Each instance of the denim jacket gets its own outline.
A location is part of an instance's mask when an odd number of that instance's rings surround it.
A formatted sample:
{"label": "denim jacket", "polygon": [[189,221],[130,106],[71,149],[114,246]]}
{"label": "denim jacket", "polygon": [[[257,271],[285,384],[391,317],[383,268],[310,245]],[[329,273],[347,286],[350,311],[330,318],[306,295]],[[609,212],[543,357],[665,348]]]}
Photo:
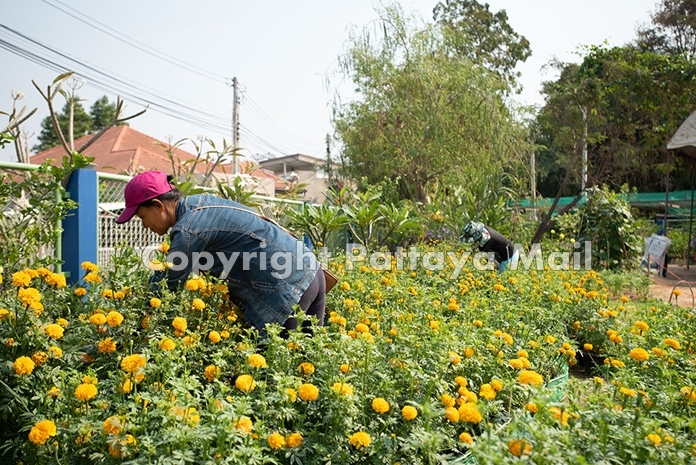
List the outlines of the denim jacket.
{"label": "denim jacket", "polygon": [[181,286],[192,272],[207,273],[227,280],[230,299],[243,310],[245,319],[265,335],[265,325],[274,322],[283,324],[312,281],[319,267],[316,257],[303,243],[275,224],[260,217],[249,208],[239,203],[214,196],[204,194],[189,196],[179,200],[176,206],[176,222],[170,232],[170,245],[167,261],[174,266],[167,271],[167,284],[171,291]]}

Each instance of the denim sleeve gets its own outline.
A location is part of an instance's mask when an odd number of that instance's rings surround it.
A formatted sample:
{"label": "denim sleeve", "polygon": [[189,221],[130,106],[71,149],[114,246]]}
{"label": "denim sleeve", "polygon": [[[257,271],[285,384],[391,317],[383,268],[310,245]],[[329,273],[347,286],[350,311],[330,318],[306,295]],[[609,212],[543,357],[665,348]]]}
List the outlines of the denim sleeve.
{"label": "denim sleeve", "polygon": [[203,238],[197,235],[184,230],[175,229],[170,234],[170,247],[167,261],[173,265],[167,271],[167,285],[170,290],[175,290],[181,286],[188,278],[192,271],[194,263],[191,256],[195,253],[204,251],[207,245],[207,241]]}

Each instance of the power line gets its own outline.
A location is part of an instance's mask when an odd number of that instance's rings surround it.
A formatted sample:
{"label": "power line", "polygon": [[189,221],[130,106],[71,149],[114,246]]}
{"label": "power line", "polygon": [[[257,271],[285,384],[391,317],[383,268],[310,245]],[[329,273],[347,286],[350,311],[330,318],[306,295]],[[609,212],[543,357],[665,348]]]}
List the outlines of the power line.
{"label": "power line", "polygon": [[[228,84],[225,77],[221,76],[198,67],[184,62],[177,58],[157,50],[122,33],[102,23],[67,5],[59,0],[54,1],[88,20],[83,19],[53,4],[46,0],[41,1],[52,7],[94,29],[156,58],[198,75],[224,84]],[[108,30],[108,31],[95,27],[94,23]]]}

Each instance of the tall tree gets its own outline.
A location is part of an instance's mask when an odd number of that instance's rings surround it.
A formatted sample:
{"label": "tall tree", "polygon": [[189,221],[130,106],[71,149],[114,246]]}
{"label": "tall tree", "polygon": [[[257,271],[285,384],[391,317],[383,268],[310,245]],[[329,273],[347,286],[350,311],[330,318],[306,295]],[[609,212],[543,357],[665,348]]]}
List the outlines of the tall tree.
{"label": "tall tree", "polygon": [[[90,116],[92,120],[92,129],[95,131],[99,131],[105,127],[116,117],[117,111],[116,103],[110,103],[106,95],[94,102],[90,108]],[[121,122],[116,125],[129,125],[125,122]]]}
{"label": "tall tree", "polygon": [[459,36],[454,47],[459,55],[496,73],[514,89],[517,85],[517,80],[520,74],[514,71],[519,62],[524,62],[532,54],[529,42],[525,37],[520,35],[509,25],[506,10],[501,10],[495,13],[491,12],[487,3],[482,4],[474,0],[446,0],[438,3],[433,10],[434,20]]}
{"label": "tall tree", "polygon": [[437,25],[426,25],[421,29],[411,26],[398,7],[392,6],[382,11],[383,37],[378,42],[368,33],[354,37],[341,63],[344,71],[355,84],[359,99],[349,103],[335,102],[334,125],[343,146],[341,155],[352,179],[365,179],[373,185],[385,179],[398,179],[402,198],[428,203],[429,185],[435,181],[446,184],[458,184],[462,174],[486,171],[492,173],[515,172],[526,147],[523,131],[514,121],[504,102],[498,79],[465,57],[453,57],[451,37]]}
{"label": "tall tree", "polygon": [[661,0],[656,11],[651,14],[651,24],[641,26],[638,30],[638,44],[644,49],[663,54],[676,54],[691,58],[696,57],[696,0]]}
{"label": "tall tree", "polygon": [[[587,48],[581,64],[559,64],[562,71],[558,81],[545,84],[546,102],[540,113],[537,121],[547,148],[553,151],[566,176],[576,177],[574,182],[570,178],[559,185],[559,192],[568,186],[579,185],[579,151],[587,143],[588,186],[605,184],[617,190],[625,183],[649,191],[664,188],[664,165],[668,140],[696,105],[696,65],[683,55],[664,55],[630,46],[616,47],[593,46]],[[542,224],[538,233],[548,228],[548,224]]]}
{"label": "tall tree", "polygon": [[[73,134],[75,139],[91,133],[93,129],[93,122],[92,118],[84,109],[79,98],[76,96],[67,99],[60,113],[56,115],[61,129],[65,135],[69,133],[70,115],[70,99],[72,98],[73,102],[73,118],[72,122],[73,126]],[[51,116],[43,119],[41,123],[41,131],[38,137],[39,143],[31,149],[38,152],[60,145],[60,140],[55,131]]]}

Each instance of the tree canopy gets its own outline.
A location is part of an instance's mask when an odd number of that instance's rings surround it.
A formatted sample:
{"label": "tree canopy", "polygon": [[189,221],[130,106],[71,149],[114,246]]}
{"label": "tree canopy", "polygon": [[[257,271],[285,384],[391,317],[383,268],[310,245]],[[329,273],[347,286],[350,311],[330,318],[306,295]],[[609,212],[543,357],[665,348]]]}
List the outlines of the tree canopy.
{"label": "tree canopy", "polygon": [[[73,137],[76,139],[85,135],[97,132],[108,125],[116,115],[117,111],[116,104],[108,101],[108,97],[104,96],[94,102],[91,107],[88,115],[81,103],[82,101],[79,97],[75,96],[67,99],[60,113],[56,115],[63,134],[68,134],[69,130],[71,103],[72,100],[73,122]],[[41,121],[41,131],[38,137],[39,143],[31,148],[35,151],[39,152],[61,144],[55,130],[52,119],[49,115]],[[121,122],[117,125],[128,125],[124,122]]]}
{"label": "tree canopy", "polygon": [[434,182],[456,185],[467,175],[479,172],[512,173],[519,169],[519,161],[525,150],[524,132],[507,107],[498,77],[492,72],[477,65],[468,57],[455,53],[458,43],[448,27],[437,25],[413,26],[413,19],[407,21],[399,8],[394,6],[383,10],[381,36],[378,41],[367,31],[351,38],[350,46],[341,63],[343,72],[352,80],[359,98],[349,103],[335,102],[334,123],[337,135],[343,145],[342,156],[348,173],[354,180],[363,178],[373,185],[385,179],[398,179],[402,198],[428,203],[429,190]]}

